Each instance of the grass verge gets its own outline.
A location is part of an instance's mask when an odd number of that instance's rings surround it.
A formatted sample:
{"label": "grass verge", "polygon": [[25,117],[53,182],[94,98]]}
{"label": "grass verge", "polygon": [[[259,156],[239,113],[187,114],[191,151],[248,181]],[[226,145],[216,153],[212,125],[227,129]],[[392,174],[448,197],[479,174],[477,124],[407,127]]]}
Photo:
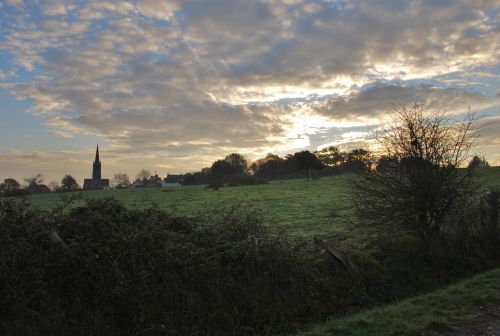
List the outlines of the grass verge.
{"label": "grass verge", "polygon": [[474,314],[484,305],[500,304],[500,267],[488,272],[480,274],[456,284],[434,292],[405,300],[398,303],[376,308],[347,317],[335,319],[314,327],[307,331],[301,332],[297,336],[336,335],[338,336],[395,335],[407,336],[424,335],[427,331],[452,329],[463,324],[471,321]]}

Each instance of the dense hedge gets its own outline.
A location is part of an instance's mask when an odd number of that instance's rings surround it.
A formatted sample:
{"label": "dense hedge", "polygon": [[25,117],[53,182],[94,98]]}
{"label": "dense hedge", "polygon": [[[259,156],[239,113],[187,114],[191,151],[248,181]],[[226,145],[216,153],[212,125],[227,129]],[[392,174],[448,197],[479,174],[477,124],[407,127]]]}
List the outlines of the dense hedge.
{"label": "dense hedge", "polygon": [[344,252],[350,265],[346,270],[334,261],[325,250],[314,244],[312,239],[293,241],[269,231],[258,215],[246,212],[237,207],[215,210],[207,214],[191,217],[178,216],[156,209],[138,210],[128,209],[113,199],[87,201],[85,205],[71,210],[57,209],[50,212],[37,210],[28,203],[6,200],[0,203],[0,335],[272,335],[289,333],[301,325],[364,306],[385,302],[444,283],[452,275],[446,268],[439,271],[418,259],[406,260],[403,253],[379,250],[366,256],[358,252]]}
{"label": "dense hedge", "polygon": [[3,303],[0,307],[2,334],[19,335],[128,335],[143,334],[174,335],[273,334],[290,330],[293,326],[292,321],[301,322],[318,318],[345,300],[353,300],[347,292],[351,282],[310,244],[298,246],[277,235],[270,235],[258,216],[242,213],[235,207],[192,218],[178,217],[159,210],[129,210],[115,200],[89,201],[85,206],[65,212],[51,213],[37,211],[26,204],[3,202],[0,207],[0,289]]}

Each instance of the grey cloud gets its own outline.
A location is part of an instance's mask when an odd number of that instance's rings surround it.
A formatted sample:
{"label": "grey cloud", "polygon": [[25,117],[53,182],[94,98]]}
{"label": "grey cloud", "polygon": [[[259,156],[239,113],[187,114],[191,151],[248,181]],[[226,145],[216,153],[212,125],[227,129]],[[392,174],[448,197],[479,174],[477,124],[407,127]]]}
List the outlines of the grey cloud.
{"label": "grey cloud", "polygon": [[497,98],[478,93],[469,92],[463,89],[438,88],[427,85],[407,86],[391,85],[378,83],[378,84],[366,86],[358,92],[354,93],[347,97],[338,97],[332,98],[324,103],[317,103],[314,107],[315,111],[321,114],[329,116],[335,119],[354,119],[366,117],[374,118],[391,112],[394,104],[402,104],[424,103],[427,109],[444,110],[456,114],[466,112],[469,106],[474,110],[478,110],[489,106],[493,106],[499,103]]}
{"label": "grey cloud", "polygon": [[500,117],[487,117],[479,120],[477,127],[479,129],[480,141],[481,143],[490,145],[495,144],[495,145],[500,144]]}
{"label": "grey cloud", "polygon": [[448,61],[467,64],[467,57],[481,53],[485,56],[485,62],[496,62],[499,36],[497,19],[484,14],[499,5],[498,1],[486,2],[478,1],[442,2],[434,4],[414,1],[397,2],[391,1],[374,1],[366,2],[356,1],[351,3],[341,2],[345,6],[340,6],[325,2],[318,2],[323,6],[319,12],[303,13],[294,19],[287,38],[277,38],[264,52],[244,62],[235,63],[229,74],[238,82],[273,81],[279,83],[302,82],[315,79],[319,82],[337,74],[363,73],[378,63],[396,62],[401,61],[412,71],[437,68],[442,71],[449,66]]}

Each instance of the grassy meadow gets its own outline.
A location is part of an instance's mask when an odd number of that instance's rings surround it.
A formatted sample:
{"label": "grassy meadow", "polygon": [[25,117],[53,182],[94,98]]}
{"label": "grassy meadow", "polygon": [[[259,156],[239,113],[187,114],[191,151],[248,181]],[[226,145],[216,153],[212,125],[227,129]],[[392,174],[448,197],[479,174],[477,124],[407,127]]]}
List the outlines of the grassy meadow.
{"label": "grassy meadow", "polygon": [[[55,206],[59,203],[61,196],[78,195],[88,198],[99,198],[112,197],[122,202],[127,206],[133,208],[143,208],[155,206],[163,210],[171,210],[182,215],[191,215],[213,208],[238,204],[259,212],[275,229],[285,231],[290,237],[305,237],[316,235],[334,234],[338,238],[342,240],[359,236],[365,236],[366,233],[358,232],[356,227],[351,225],[353,217],[349,186],[349,179],[356,175],[337,175],[308,181],[304,179],[282,180],[272,181],[268,184],[249,186],[225,187],[218,190],[207,189],[206,186],[184,186],[168,188],[132,189],[79,192],[63,194],[43,194],[30,196],[29,199],[37,206],[44,208]],[[478,173],[483,188],[500,187],[500,166],[481,170]]]}
{"label": "grassy meadow", "polygon": [[341,336],[398,335],[402,336],[425,335],[435,335],[441,331],[451,331],[473,322],[478,314],[487,315],[487,309],[500,305],[500,270],[499,268],[480,274],[458,283],[431,293],[418,296],[393,304],[369,310],[345,317],[331,320],[326,323],[312,327],[308,330],[298,334],[297,336],[315,336],[334,335]]}
{"label": "grassy meadow", "polygon": [[[171,210],[179,214],[186,215],[199,213],[212,208],[239,204],[247,208],[253,209],[258,212],[269,222],[277,228],[282,229],[292,236],[307,236],[315,234],[340,233],[346,233],[347,228],[345,219],[352,216],[349,193],[348,176],[331,176],[315,180],[306,181],[301,179],[272,181],[268,184],[247,186],[225,187],[218,190],[207,189],[206,186],[183,186],[167,188],[131,189],[77,192],[63,195],[80,194],[84,197],[93,198],[113,197],[132,208],[143,208],[155,206],[163,210]],[[44,208],[53,206],[57,204],[61,194],[42,194],[28,197],[34,204]]]}

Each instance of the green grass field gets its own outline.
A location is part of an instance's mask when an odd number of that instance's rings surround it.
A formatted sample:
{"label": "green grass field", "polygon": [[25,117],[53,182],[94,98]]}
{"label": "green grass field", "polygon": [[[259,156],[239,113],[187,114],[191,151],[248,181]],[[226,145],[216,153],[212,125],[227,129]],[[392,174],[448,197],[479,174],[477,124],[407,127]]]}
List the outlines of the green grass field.
{"label": "green grass field", "polygon": [[[187,186],[159,189],[135,189],[75,192],[89,198],[114,197],[130,207],[144,207],[157,206],[162,209],[175,211],[187,215],[199,213],[216,207],[240,204],[260,212],[275,228],[284,230],[288,234],[293,237],[329,234],[334,234],[341,239],[350,238],[364,234],[359,232],[354,233],[356,228],[349,224],[352,220],[352,210],[348,180],[350,176],[341,175],[325,177],[315,180],[308,181],[300,179],[277,181],[273,181],[265,185],[230,187],[222,188],[216,191],[200,186]],[[480,171],[484,186],[500,186],[500,166]],[[32,195],[29,198],[34,204],[43,208],[54,206],[60,198],[59,194]]]}
{"label": "green grass field", "polygon": [[[295,180],[273,181],[269,184],[252,186],[226,187],[215,191],[202,186],[184,186],[168,188],[134,189],[95,191],[79,192],[87,198],[113,197],[121,201],[130,207],[144,207],[157,206],[162,209],[175,211],[187,215],[199,213],[216,207],[240,204],[260,212],[275,227],[284,229],[292,236],[298,236],[336,232],[346,232],[345,218],[352,218],[347,177],[343,176],[333,176],[309,181],[299,179]],[[56,194],[33,195],[29,199],[36,205],[44,208],[54,206],[60,196]]]}
{"label": "green grass field", "polygon": [[500,268],[480,274],[459,283],[437,291],[405,300],[401,302],[362,312],[348,317],[333,319],[325,323],[316,326],[307,331],[297,334],[301,336],[322,336],[326,335],[347,336],[398,335],[403,336],[424,335],[431,330],[435,331],[453,329],[464,325],[472,321],[474,316],[485,307],[500,307]]}

